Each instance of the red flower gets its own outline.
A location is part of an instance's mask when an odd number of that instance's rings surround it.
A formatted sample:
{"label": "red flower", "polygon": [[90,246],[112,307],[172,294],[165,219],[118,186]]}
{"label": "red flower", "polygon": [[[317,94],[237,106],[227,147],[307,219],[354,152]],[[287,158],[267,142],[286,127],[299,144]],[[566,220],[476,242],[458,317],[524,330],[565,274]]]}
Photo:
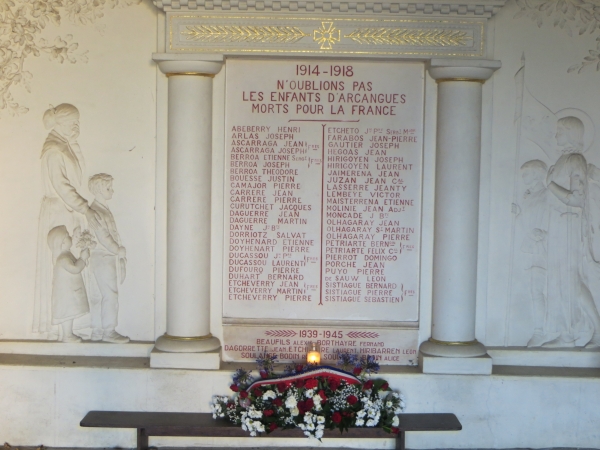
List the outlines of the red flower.
{"label": "red flower", "polygon": [[367,390],[372,389],[373,385],[373,381],[372,380],[368,380],[368,381],[364,383],[363,388],[363,390]]}
{"label": "red flower", "polygon": [[268,409],[263,411],[264,416],[268,417],[274,414],[274,411],[270,409]]}
{"label": "red flower", "polygon": [[341,414],[338,412],[334,412],[331,419],[332,419],[333,422],[336,423],[336,424],[341,422],[342,418]]}
{"label": "red flower", "polygon": [[319,396],[322,400],[322,402],[325,402],[327,399],[326,395],[324,391],[325,390],[319,390],[318,394]]}
{"label": "red flower", "polygon": [[253,391],[253,395],[258,398],[258,397],[262,396],[262,391],[260,389],[256,388]]}
{"label": "red flower", "polygon": [[278,425],[274,422],[269,425],[269,429],[271,432],[278,428]]}
{"label": "red flower", "polygon": [[400,430],[399,429],[398,427],[392,427],[391,429],[391,433],[396,434],[398,434]]}
{"label": "red flower", "polygon": [[339,380],[333,378],[329,378],[328,381],[329,386],[332,391],[336,391],[338,388],[340,384]]}
{"label": "red flower", "polygon": [[263,370],[260,370],[259,373],[261,377],[262,378],[264,379],[268,377],[268,375],[267,371]]}
{"label": "red flower", "polygon": [[389,389],[389,385],[386,381],[381,387],[381,390],[387,391]]}
{"label": "red flower", "polygon": [[303,414],[311,410],[314,406],[314,402],[311,398],[307,399],[308,400],[298,402],[297,406],[301,414],[302,413]]}
{"label": "red flower", "polygon": [[273,405],[274,405],[278,407],[282,406],[283,402],[282,402],[281,398],[276,398],[272,401]]}
{"label": "red flower", "polygon": [[298,388],[303,388],[304,386],[304,380],[300,379],[295,382],[295,386]]}
{"label": "red flower", "polygon": [[358,367],[355,367],[353,370],[353,374],[356,376],[360,375],[361,371],[362,373],[362,368]]}
{"label": "red flower", "polygon": [[281,393],[285,392],[288,388],[288,385],[286,383],[282,382],[277,384],[277,388]]}
{"label": "red flower", "polygon": [[242,391],[240,392],[240,396],[242,399],[246,399],[248,396],[249,395],[247,391]]}
{"label": "red flower", "polygon": [[318,380],[313,378],[311,379],[306,380],[305,384],[305,388],[308,389],[312,389],[317,387],[318,385]]}
{"label": "red flower", "polygon": [[357,403],[358,399],[356,396],[352,395],[351,395],[347,397],[347,402],[351,405],[355,405],[353,404]]}
{"label": "red flower", "polygon": [[238,386],[236,384],[232,384],[230,387],[231,390],[235,392],[238,392],[239,390]]}

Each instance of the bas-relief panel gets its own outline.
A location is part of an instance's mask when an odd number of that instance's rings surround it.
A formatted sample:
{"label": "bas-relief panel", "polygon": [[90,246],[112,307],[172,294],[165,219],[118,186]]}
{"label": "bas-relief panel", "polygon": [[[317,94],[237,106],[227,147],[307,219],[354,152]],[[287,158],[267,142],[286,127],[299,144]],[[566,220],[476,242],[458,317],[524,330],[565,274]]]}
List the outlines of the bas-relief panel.
{"label": "bas-relief panel", "polygon": [[[600,224],[600,171],[591,161],[595,159],[593,154],[586,160],[586,152],[591,150],[595,129],[593,120],[583,111],[573,108],[552,112],[534,97],[524,85],[524,66],[516,75],[518,93],[516,116],[518,129],[517,156],[519,177],[516,177],[515,200],[511,208],[514,215],[512,249],[513,255],[510,285],[511,302],[507,305],[507,343],[511,342],[510,324],[521,322],[511,320],[511,314],[525,315],[526,304],[533,330],[527,342],[527,347],[598,347],[600,343],[600,318],[593,288],[600,280],[600,258],[596,233]],[[539,150],[534,159],[529,159],[535,150]]]}
{"label": "bas-relief panel", "polygon": [[[140,99],[141,90],[155,92],[154,68],[140,65],[134,71],[137,85],[133,87],[130,76],[110,84],[116,90],[129,93],[129,101],[116,99],[106,95],[105,86],[115,64],[126,57],[137,59],[127,45],[116,47],[115,42],[155,24],[155,10],[137,11],[132,23],[133,10],[103,17],[103,10],[140,2],[114,2],[78,8],[76,2],[65,5],[56,2],[46,8],[42,2],[24,4],[7,2],[3,11],[0,40],[4,55],[10,56],[0,77],[4,94],[11,98],[11,91],[27,77],[36,96],[18,98],[28,106],[4,104],[6,113],[30,113],[14,118],[5,116],[0,124],[4,144],[0,204],[11,207],[15,221],[23,225],[16,228],[0,227],[5,246],[0,266],[2,301],[2,339],[45,339],[78,342],[81,338],[116,343],[128,342],[127,334],[138,340],[153,340],[153,282],[153,265],[150,258],[153,254],[154,139],[143,130],[154,126],[154,96]],[[64,67],[33,58],[60,21],[62,15],[65,38],[70,31],[81,44],[53,52],[51,60],[74,63],[68,52],[88,49],[89,64]],[[155,36],[138,41],[139,53],[146,58],[155,47]],[[125,117],[132,103],[149,112]],[[14,240],[31,243],[20,252],[15,251]],[[71,102],[48,108],[48,99]],[[18,268],[19,277],[10,277]],[[122,22],[130,23],[131,27],[123,28]]]}
{"label": "bas-relief panel", "polygon": [[[598,52],[585,50],[598,32],[597,7],[591,2],[554,2],[529,0],[513,2],[497,17],[495,58],[502,59],[505,72],[495,75],[494,154],[492,162],[492,205],[489,266],[487,345],[522,346],[552,348],[596,348],[600,342],[600,288],[600,278],[597,236],[599,224],[597,167],[600,162],[597,134],[600,115],[597,106],[598,92],[591,88],[598,76],[589,69]],[[527,55],[527,65],[523,56],[520,66],[518,62],[523,49]],[[586,58],[577,64],[579,49]],[[526,17],[533,19],[539,28],[529,22]],[[546,48],[555,48],[551,54]]]}
{"label": "bas-relief panel", "polygon": [[[41,166],[44,189],[39,218],[33,332],[41,334],[50,340],[58,339],[63,342],[81,342],[81,337],[74,333],[74,322],[90,312],[90,334],[86,337],[91,340],[125,344],[130,339],[115,331],[118,321],[118,286],[124,281],[126,273],[126,250],[121,241],[114,217],[106,203],[113,197],[113,176],[103,173],[89,176],[88,187],[94,198],[90,205],[81,193],[81,186],[85,177],[85,160],[77,140],[79,136],[79,111],[71,104],[61,104],[47,110],[43,117],[45,126],[50,132],[41,151]],[[71,251],[74,246],[77,258]]]}

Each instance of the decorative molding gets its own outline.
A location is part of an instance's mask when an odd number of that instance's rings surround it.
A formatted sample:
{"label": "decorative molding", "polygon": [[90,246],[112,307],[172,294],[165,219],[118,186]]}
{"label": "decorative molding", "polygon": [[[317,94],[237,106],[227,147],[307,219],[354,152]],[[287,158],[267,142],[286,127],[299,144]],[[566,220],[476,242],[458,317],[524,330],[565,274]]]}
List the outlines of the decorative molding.
{"label": "decorative molding", "polygon": [[189,40],[201,42],[223,43],[242,42],[254,43],[258,42],[263,43],[294,43],[308,35],[296,27],[284,26],[220,26],[201,25],[197,26],[188,26],[187,31],[183,31],[182,34],[188,36]]}
{"label": "decorative molding", "polygon": [[320,46],[320,50],[330,50],[334,44],[341,42],[341,31],[335,27],[333,22],[321,22],[321,28],[313,30],[313,41],[317,42]]}
{"label": "decorative molding", "polygon": [[507,0],[431,0],[427,2],[387,1],[372,0],[356,1],[330,1],[326,0],[308,1],[284,0],[154,0],[154,4],[165,11],[199,11],[259,13],[322,13],[345,14],[392,14],[429,17],[434,16],[482,17],[489,18],[498,12],[505,4]]}
{"label": "decorative molding", "polygon": [[256,55],[268,55],[277,54],[298,55],[315,54],[336,56],[355,55],[423,57],[442,56],[483,58],[486,19],[452,20],[384,18],[380,17],[343,17],[271,16],[175,13],[167,13],[167,47],[170,53],[197,53],[233,55],[251,54]]}
{"label": "decorative molding", "polygon": [[360,44],[375,45],[402,45],[425,46],[451,46],[458,47],[465,46],[470,39],[465,31],[449,30],[413,29],[413,30],[402,28],[364,28],[356,30],[344,37],[349,38]]}

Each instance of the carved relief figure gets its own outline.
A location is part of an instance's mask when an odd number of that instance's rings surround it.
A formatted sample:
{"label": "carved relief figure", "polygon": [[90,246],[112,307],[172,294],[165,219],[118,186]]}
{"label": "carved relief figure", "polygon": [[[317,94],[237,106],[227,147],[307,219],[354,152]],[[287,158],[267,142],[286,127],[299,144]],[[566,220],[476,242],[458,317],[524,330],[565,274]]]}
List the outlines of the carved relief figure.
{"label": "carved relief figure", "polygon": [[545,185],[547,173],[547,165],[541,160],[531,160],[521,165],[521,175],[523,183],[527,188],[523,194],[520,220],[524,236],[521,246],[521,252],[531,255],[528,270],[530,278],[530,290],[533,309],[534,333],[528,343],[528,347],[536,347],[554,339],[559,336],[547,333],[545,324],[547,309],[546,285],[547,277],[547,241],[548,219],[548,191]]}
{"label": "carved relief figure", "polygon": [[48,232],[47,242],[52,254],[53,271],[51,300],[52,304],[52,324],[62,326],[62,341],[70,343],[81,342],[81,338],[73,334],[73,320],[89,312],[88,300],[83,280],[81,273],[90,257],[90,252],[88,248],[83,249],[79,258],[75,257],[70,250],[73,244],[72,239],[66,227],[62,225],[53,228]]}
{"label": "carved relief figure", "polygon": [[[596,294],[600,280],[600,241],[594,238],[600,224],[600,172],[593,164],[589,164],[584,154],[592,145],[594,138],[594,123],[586,113],[578,109],[568,108],[554,113],[531,94],[525,84],[525,60],[523,55],[522,66],[515,75],[516,90],[517,162],[523,182],[527,188],[519,200],[515,197],[513,232],[513,250],[531,255],[527,261],[515,254],[511,259],[511,274],[507,307],[505,345],[522,345],[560,348],[579,347],[600,347],[600,294]],[[519,214],[519,205],[524,213]],[[515,185],[515,196],[519,190]]]}
{"label": "carved relief figure", "polygon": [[44,195],[41,205],[38,228],[38,242],[33,331],[37,333],[45,333],[48,339],[56,339],[58,334],[52,318],[51,299],[53,272],[53,258],[46,241],[49,231],[58,226],[64,226],[69,233],[73,233],[76,228],[85,228],[85,221],[93,228],[98,228],[100,216],[88,206],[87,200],[79,193],[84,169],[84,158],[77,141],[79,134],[79,111],[71,104],[62,104],[51,108],[44,113],[43,120],[45,127],[51,130],[43,146],[41,154],[41,166]]}
{"label": "carved relief figure", "polygon": [[129,343],[129,338],[118,333],[115,329],[118,322],[118,285],[124,281],[126,273],[126,249],[122,246],[116,223],[107,203],[113,197],[113,177],[107,174],[101,173],[89,178],[89,189],[96,198],[90,207],[100,218],[100,226],[94,229],[99,245],[91,252],[90,265],[91,274],[89,284],[92,330],[91,339],[95,341],[100,340],[112,343]]}
{"label": "carved relief figure", "polygon": [[579,346],[596,347],[600,346],[600,316],[588,286],[588,278],[598,263],[594,256],[591,235],[588,165],[583,155],[585,130],[583,122],[578,117],[569,116],[558,119],[556,137],[558,149],[543,148],[551,159],[556,159],[556,163],[548,170],[547,185],[549,193],[548,266],[548,307],[547,332],[559,335],[555,339],[543,345],[550,347],[568,347]]}

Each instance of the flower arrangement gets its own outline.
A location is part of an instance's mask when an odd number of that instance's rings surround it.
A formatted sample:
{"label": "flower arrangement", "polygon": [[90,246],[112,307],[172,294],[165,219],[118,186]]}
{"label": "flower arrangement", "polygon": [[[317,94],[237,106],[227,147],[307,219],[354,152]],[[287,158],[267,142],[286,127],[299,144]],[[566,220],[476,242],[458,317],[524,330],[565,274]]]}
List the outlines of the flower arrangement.
{"label": "flower arrangement", "polygon": [[390,433],[398,434],[399,419],[397,415],[405,408],[404,397],[399,393],[391,390],[387,381],[380,379],[372,379],[371,375],[378,372],[379,366],[371,355],[360,358],[355,354],[341,353],[339,364],[347,370],[351,368],[352,373],[331,367],[303,365],[287,366],[283,376],[274,375],[276,356],[267,354],[257,360],[260,378],[255,381],[248,370],[238,369],[234,374],[230,389],[234,392],[233,396],[215,396],[211,405],[214,419],[224,418],[240,426],[252,436],[256,436],[260,433],[270,433],[278,429],[300,428],[306,436],[321,439],[325,429],[338,429],[342,432],[352,427],[380,427]]}
{"label": "flower arrangement", "polygon": [[74,238],[76,242],[76,247],[82,250],[87,248],[89,249],[93,249],[96,247],[97,243],[92,234],[89,230],[85,229],[82,231],[80,227],[76,227],[73,234]]}

